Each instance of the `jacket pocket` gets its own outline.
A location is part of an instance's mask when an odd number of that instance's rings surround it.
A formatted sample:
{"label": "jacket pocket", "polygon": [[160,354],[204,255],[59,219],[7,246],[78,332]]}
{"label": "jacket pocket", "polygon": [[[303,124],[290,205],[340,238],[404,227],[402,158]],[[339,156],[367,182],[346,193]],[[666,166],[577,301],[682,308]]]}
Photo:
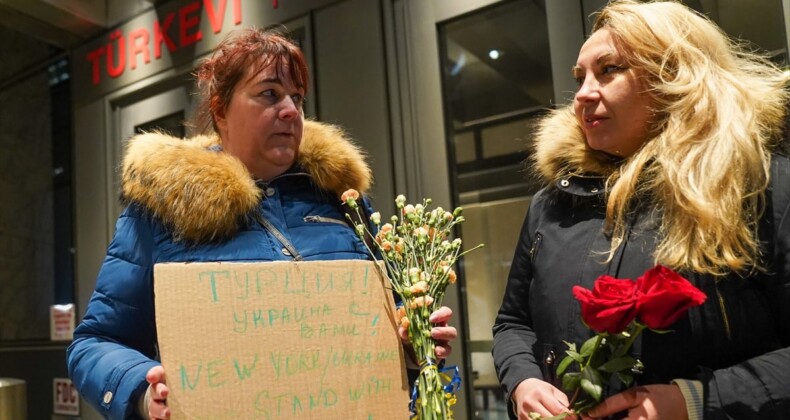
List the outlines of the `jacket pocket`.
{"label": "jacket pocket", "polygon": [[304,222],[309,223],[333,223],[347,226],[350,224],[346,221],[342,220],[323,216],[313,215],[308,215],[303,218]]}
{"label": "jacket pocket", "polygon": [[540,248],[540,246],[542,242],[542,234],[540,233],[536,233],[535,239],[533,241],[530,247],[529,252],[529,257],[531,262],[534,262]]}
{"label": "jacket pocket", "polygon": [[545,381],[548,382],[561,389],[561,384],[559,384],[556,372],[556,368],[559,356],[555,345],[549,344],[543,344],[543,352],[540,365],[543,371],[543,376]]}

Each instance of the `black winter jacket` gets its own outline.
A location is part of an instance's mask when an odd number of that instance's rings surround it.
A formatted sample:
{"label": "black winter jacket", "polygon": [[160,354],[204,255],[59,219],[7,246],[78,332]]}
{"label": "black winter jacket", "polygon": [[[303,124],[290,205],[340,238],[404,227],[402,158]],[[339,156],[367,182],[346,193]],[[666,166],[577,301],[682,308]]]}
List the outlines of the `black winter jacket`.
{"label": "black winter jacket", "polygon": [[[790,160],[775,155],[772,166],[771,205],[766,212],[761,227],[770,274],[760,274],[744,279],[734,275],[718,281],[707,275],[683,273],[693,284],[707,294],[708,300],[672,326],[673,333],[659,335],[646,330],[633,348],[645,365],[644,373],[637,379],[640,384],[665,383],[677,378],[701,380],[704,386],[704,419],[790,419]],[[581,321],[580,306],[571,293],[572,286],[577,284],[589,289],[599,275],[608,274],[618,278],[636,278],[653,265],[652,254],[656,241],[656,224],[649,211],[639,212],[632,221],[630,232],[614,259],[607,264],[601,252],[609,249],[608,237],[603,233],[604,212],[602,179],[569,177],[541,191],[533,198],[514,257],[503,302],[494,326],[494,359],[499,378],[508,397],[519,383],[528,378],[540,378],[557,384],[554,371],[566,348],[563,339],[581,344],[593,334]]]}
{"label": "black winter jacket", "polygon": [[[644,373],[637,379],[640,384],[665,383],[677,378],[700,380],[704,387],[704,419],[790,419],[790,159],[776,155],[772,159],[768,204],[760,226],[764,259],[769,271],[744,278],[734,275],[715,281],[713,277],[694,273],[680,273],[709,296],[702,306],[693,308],[671,328],[673,333],[659,335],[646,330],[634,346],[634,353],[645,363]],[[654,265],[653,255],[657,239],[657,217],[650,208],[633,214],[627,236],[611,262],[604,263],[610,244],[603,225],[605,216],[603,178],[565,176],[533,196],[515,253],[502,305],[495,322],[493,355],[498,376],[508,399],[518,384],[527,378],[540,378],[557,384],[554,371],[566,348],[562,340],[582,343],[593,334],[581,321],[580,306],[571,293],[572,285],[580,285],[591,290],[595,278],[603,274],[634,279]]]}

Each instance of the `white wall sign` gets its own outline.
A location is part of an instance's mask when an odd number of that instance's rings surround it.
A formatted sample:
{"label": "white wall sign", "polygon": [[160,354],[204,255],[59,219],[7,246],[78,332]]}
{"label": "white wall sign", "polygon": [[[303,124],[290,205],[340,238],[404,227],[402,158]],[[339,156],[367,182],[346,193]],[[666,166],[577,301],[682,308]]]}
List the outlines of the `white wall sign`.
{"label": "white wall sign", "polygon": [[54,414],[73,415],[77,416],[80,414],[79,403],[79,395],[71,380],[64,378],[53,378],[53,408]]}
{"label": "white wall sign", "polygon": [[68,341],[73,339],[73,331],[75,327],[75,311],[74,304],[63,304],[61,305],[52,305],[50,308],[50,339],[53,341]]}

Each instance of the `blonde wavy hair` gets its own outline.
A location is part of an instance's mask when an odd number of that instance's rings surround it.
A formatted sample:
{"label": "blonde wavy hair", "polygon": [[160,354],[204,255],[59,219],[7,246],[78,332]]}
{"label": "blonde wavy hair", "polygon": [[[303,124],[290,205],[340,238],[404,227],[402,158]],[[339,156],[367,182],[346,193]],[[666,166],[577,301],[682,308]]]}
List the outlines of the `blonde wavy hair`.
{"label": "blonde wavy hair", "polygon": [[662,212],[658,246],[654,255],[656,262],[678,269],[686,269],[719,276],[732,271],[742,273],[760,268],[758,221],[764,208],[764,195],[768,181],[771,151],[780,137],[785,115],[788,77],[780,68],[731,39],[709,19],[676,2],[641,3],[630,0],[619,0],[608,4],[598,15],[592,30],[607,29],[627,63],[642,73],[654,104],[657,121],[653,137],[637,152],[626,160],[607,180],[608,199],[606,217],[613,238],[609,255],[611,259],[626,235],[628,212],[636,205],[636,197],[651,197]]}

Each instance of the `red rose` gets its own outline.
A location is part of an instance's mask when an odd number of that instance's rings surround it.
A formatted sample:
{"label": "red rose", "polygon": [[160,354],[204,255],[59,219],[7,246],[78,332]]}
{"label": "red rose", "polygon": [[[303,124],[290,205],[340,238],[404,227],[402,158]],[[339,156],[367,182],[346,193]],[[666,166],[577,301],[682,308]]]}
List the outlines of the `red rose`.
{"label": "red rose", "polygon": [[649,328],[656,330],[666,329],[684,315],[690,307],[701,305],[706,299],[706,295],[677,273],[661,265],[657,265],[638,278],[636,284],[638,291],[637,311],[639,320]]}
{"label": "red rose", "polygon": [[637,302],[637,291],[635,283],[629,279],[617,279],[607,275],[601,275],[594,283],[594,287],[592,291],[586,289],[580,286],[574,286],[572,291],[577,300],[581,303],[582,315],[583,320],[589,327],[598,332],[606,331],[610,334],[621,333],[636,316]]}

